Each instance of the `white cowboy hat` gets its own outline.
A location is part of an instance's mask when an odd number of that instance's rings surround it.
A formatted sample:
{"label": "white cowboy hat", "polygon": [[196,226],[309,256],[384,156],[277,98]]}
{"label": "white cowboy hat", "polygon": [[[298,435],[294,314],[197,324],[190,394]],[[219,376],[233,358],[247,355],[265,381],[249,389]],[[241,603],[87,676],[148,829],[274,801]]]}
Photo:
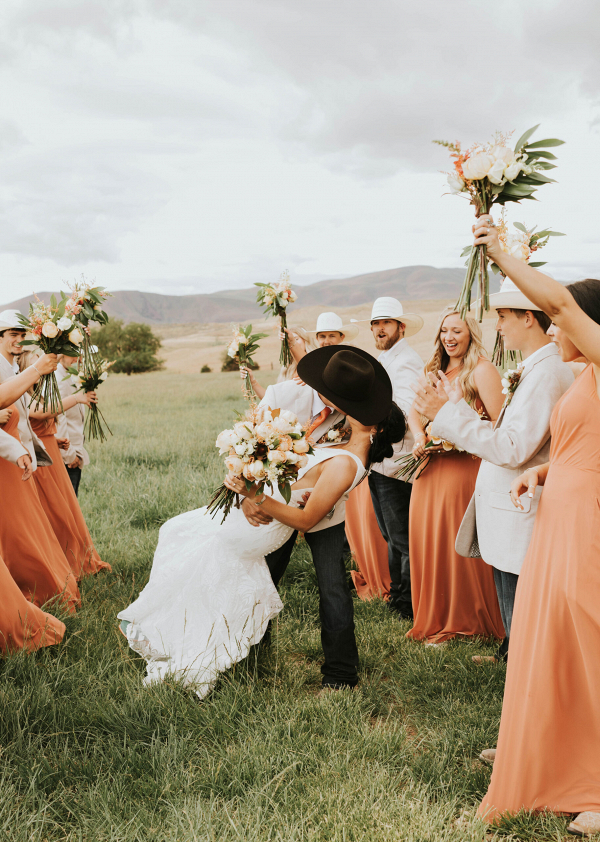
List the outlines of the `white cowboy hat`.
{"label": "white cowboy hat", "polygon": [[381,297],[376,299],[373,305],[370,319],[368,321],[372,322],[381,319],[393,319],[403,323],[405,326],[405,337],[411,336],[420,331],[423,326],[424,322],[423,318],[418,314],[404,313],[402,305],[399,300],[392,297]]}
{"label": "white cowboy hat", "polygon": [[318,316],[315,330],[306,332],[315,336],[319,333],[335,331],[343,334],[343,338],[346,343],[352,341],[359,334],[359,329],[356,324],[348,324],[344,325],[342,319],[336,314],[332,312],[324,312]]}
{"label": "white cowboy hat", "polygon": [[[495,311],[502,308],[511,309],[518,309],[534,311],[541,311],[540,307],[532,303],[518,288],[511,279],[507,278],[502,283],[500,292],[492,294],[489,298],[490,310],[483,313],[484,317],[491,318],[497,317]],[[471,311],[477,308],[479,301],[477,301],[470,307]]]}
{"label": "white cowboy hat", "polygon": [[0,312],[0,331],[4,331],[10,329],[17,329],[25,332],[25,328],[20,323],[18,317],[22,314],[17,310],[7,310]]}

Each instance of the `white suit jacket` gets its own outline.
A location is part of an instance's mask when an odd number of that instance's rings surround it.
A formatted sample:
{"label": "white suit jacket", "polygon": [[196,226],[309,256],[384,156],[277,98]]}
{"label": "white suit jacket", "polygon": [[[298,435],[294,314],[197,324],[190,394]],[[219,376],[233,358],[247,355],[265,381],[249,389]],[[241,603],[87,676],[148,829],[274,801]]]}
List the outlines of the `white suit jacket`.
{"label": "white suit jacket", "polygon": [[[258,406],[267,406],[273,409],[282,409],[291,411],[296,415],[300,424],[307,425],[312,419],[312,411],[314,390],[307,385],[300,385],[291,379],[270,385],[267,389],[263,398]],[[330,429],[346,416],[334,409],[325,421],[310,434],[312,439],[315,443]]]}
{"label": "white suit jacket", "polygon": [[[21,443],[31,458],[33,468],[51,465],[52,461],[43,444],[32,429],[29,420],[29,409],[30,395],[26,392],[19,400],[15,402],[15,406],[19,413],[19,419],[18,430]],[[5,382],[20,372],[12,366],[1,353],[0,356],[0,384]],[[3,433],[10,438],[14,438],[8,434]],[[24,454],[20,451],[19,456]],[[14,449],[10,452],[16,453]],[[8,461],[17,461],[12,459]]]}
{"label": "white suit jacket", "polygon": [[476,412],[462,399],[458,404],[446,403],[436,417],[432,427],[433,435],[443,438],[482,458],[474,494],[457,535],[457,551],[466,555],[474,537],[478,542],[481,556],[485,562],[502,571],[519,574],[529,545],[542,488],[538,488],[528,512],[522,512],[513,506],[509,493],[512,481],[527,469],[548,462],[550,446],[550,419],[554,406],[574,380],[573,372],[561,359],[555,345],[550,343],[525,360],[520,381],[510,403],[503,411],[495,424],[480,420]]}
{"label": "white suit jacket", "polygon": [[[393,400],[407,416],[416,395],[409,386],[417,381],[423,373],[424,365],[420,356],[403,338],[389,350],[381,353],[378,360],[383,365],[391,379],[393,387]],[[403,442],[395,445],[393,455],[379,463],[371,464],[371,470],[385,475],[389,477],[394,477],[400,467],[396,461],[399,457],[411,452],[414,442],[412,434],[407,424],[406,434]]]}
{"label": "white suit jacket", "polygon": [[[67,451],[61,451],[63,462],[67,465],[72,463],[76,457],[81,458],[83,466],[89,464],[89,456],[84,446],[84,435],[85,407],[81,404],[77,404],[58,416],[56,420],[57,426],[56,438],[69,438],[70,446]],[[69,373],[59,362],[56,373],[60,393],[63,400],[76,392],[77,388],[71,381]]]}

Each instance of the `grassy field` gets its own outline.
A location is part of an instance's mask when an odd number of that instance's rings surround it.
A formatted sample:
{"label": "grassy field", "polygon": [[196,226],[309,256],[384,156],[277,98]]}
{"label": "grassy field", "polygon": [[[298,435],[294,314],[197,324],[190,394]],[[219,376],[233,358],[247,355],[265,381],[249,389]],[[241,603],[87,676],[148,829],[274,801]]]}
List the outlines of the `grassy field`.
{"label": "grassy field", "polygon": [[[101,391],[103,409],[115,435],[107,444],[91,447],[93,464],[84,471],[80,500],[99,549],[114,571],[82,583],[83,606],[76,616],[65,618],[68,632],[62,645],[30,656],[16,655],[0,663],[0,839],[9,842],[201,842],[205,840],[439,842],[484,839],[485,829],[472,815],[489,779],[489,770],[476,759],[480,749],[495,745],[504,679],[503,667],[474,667],[470,655],[491,650],[483,643],[453,643],[440,651],[404,640],[408,625],[394,621],[380,601],[355,603],[361,666],[360,690],[319,697],[321,655],[318,622],[316,581],[306,544],[300,542],[283,586],[284,610],[278,619],[271,648],[259,651],[222,678],[214,692],[203,702],[174,682],[151,688],[142,686],[144,666],[117,631],[116,615],[147,581],[159,525],[173,515],[202,505],[223,474],[213,439],[242,406],[237,375],[177,375],[161,372],[149,375],[111,377]],[[565,839],[565,819],[518,817],[487,838],[536,840]]]}

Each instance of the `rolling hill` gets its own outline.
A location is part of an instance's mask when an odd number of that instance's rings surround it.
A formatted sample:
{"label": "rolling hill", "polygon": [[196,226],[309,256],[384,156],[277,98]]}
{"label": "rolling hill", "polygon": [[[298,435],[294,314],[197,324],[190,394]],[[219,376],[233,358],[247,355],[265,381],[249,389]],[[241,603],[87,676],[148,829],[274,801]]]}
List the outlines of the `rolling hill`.
{"label": "rolling hill", "polygon": [[[393,296],[405,302],[428,299],[452,299],[457,297],[464,275],[464,270],[459,268],[437,268],[426,266],[410,266],[365,274],[347,278],[326,280],[305,286],[297,286],[298,304],[294,306],[331,308],[356,306],[368,303],[380,296]],[[247,289],[227,290],[206,294],[184,295],[167,295],[135,291],[115,291],[107,303],[106,310],[113,317],[155,325],[224,323],[257,318],[263,313],[256,302],[256,288],[252,287]],[[33,295],[0,305],[0,309],[17,309],[26,312]],[[37,292],[40,299],[48,301],[52,292]],[[493,277],[492,286],[497,287],[497,281]]]}

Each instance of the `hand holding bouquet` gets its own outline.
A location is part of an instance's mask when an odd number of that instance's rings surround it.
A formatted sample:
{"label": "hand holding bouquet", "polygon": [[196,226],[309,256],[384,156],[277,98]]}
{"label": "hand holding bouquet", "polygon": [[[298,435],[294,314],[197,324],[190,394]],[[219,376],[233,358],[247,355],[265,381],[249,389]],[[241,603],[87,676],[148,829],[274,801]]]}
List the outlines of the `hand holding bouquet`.
{"label": "hand holding bouquet", "polygon": [[[75,389],[84,393],[94,392],[107,378],[109,368],[114,364],[105,360],[99,360],[94,356],[94,366],[91,370],[84,367],[78,369],[75,365],[67,368],[73,384],[79,388]],[[96,402],[91,402],[89,406],[84,428],[86,435],[91,439],[98,439],[103,443],[107,438],[102,422],[104,422],[108,434],[113,434]]]}
{"label": "hand holding bouquet", "polygon": [[[53,294],[49,306],[38,300],[34,304],[30,304],[29,316],[19,315],[19,321],[22,326],[34,338],[22,340],[21,344],[37,346],[44,354],[62,354],[76,358],[80,352],[80,346],[85,337],[73,318],[65,312],[64,298],[59,304]],[[43,374],[34,387],[30,404],[38,404],[43,412],[61,413],[63,409],[57,381],[54,372],[47,374]]]}
{"label": "hand holding bouquet", "polygon": [[257,301],[264,308],[264,312],[280,318],[280,326],[284,337],[281,344],[280,361],[281,365],[286,366],[290,365],[293,360],[289,344],[287,329],[287,318],[286,311],[287,305],[297,300],[297,295],[291,288],[289,273],[285,272],[281,275],[279,282],[271,284],[255,283],[258,288]]}
{"label": "hand holding bouquet", "polygon": [[[291,498],[291,485],[296,481],[300,468],[305,467],[313,449],[302,427],[293,413],[285,410],[251,407],[246,414],[230,429],[221,432],[215,441],[220,453],[225,456],[224,461],[230,476],[243,479],[249,491],[255,483],[259,494],[267,487],[272,488],[276,485],[287,504]],[[214,516],[219,511],[223,511],[223,522],[239,496],[222,484],[216,491],[206,509]]]}
{"label": "hand holding bouquet", "polygon": [[[244,328],[237,325],[233,327],[234,336],[229,345],[227,351],[228,356],[238,360],[240,369],[244,366],[248,371],[253,364],[252,356],[258,348],[257,342],[268,335],[264,333],[256,334],[252,334],[252,325],[250,324]],[[254,392],[249,373],[245,378],[245,384],[244,397],[251,400],[256,397]]]}
{"label": "hand holding bouquet", "polygon": [[457,452],[464,452],[461,448],[448,441],[432,436],[431,431],[432,424],[430,423],[425,430],[428,440],[424,447],[425,455],[418,457],[412,454],[406,454],[395,461],[401,466],[396,473],[396,477],[405,481],[409,481],[414,478],[418,478],[429,463],[431,456],[436,453]]}
{"label": "hand holding bouquet", "polygon": [[[454,172],[449,174],[447,181],[453,194],[468,194],[478,216],[489,213],[494,204],[504,205],[508,202],[519,202],[523,199],[534,199],[533,195],[542,184],[553,182],[544,172],[555,167],[551,162],[556,157],[544,147],[559,146],[564,142],[554,137],[529,144],[528,140],[539,126],[535,126],[527,131],[517,142],[513,151],[507,146],[508,136],[498,134],[491,143],[475,146],[463,151],[460,144],[443,141],[433,141],[448,148],[454,161]],[[457,305],[463,320],[471,305],[472,289],[477,278],[479,290],[478,319],[482,320],[483,310],[489,310],[489,281],[485,245],[472,250],[463,287]]]}

